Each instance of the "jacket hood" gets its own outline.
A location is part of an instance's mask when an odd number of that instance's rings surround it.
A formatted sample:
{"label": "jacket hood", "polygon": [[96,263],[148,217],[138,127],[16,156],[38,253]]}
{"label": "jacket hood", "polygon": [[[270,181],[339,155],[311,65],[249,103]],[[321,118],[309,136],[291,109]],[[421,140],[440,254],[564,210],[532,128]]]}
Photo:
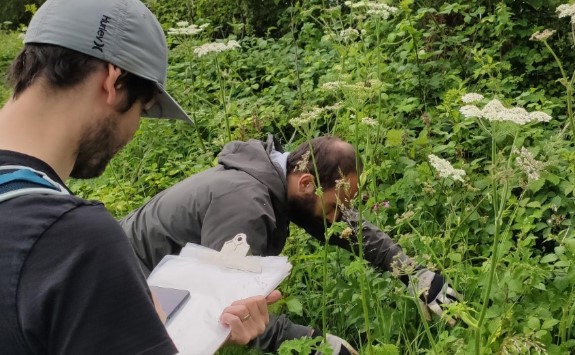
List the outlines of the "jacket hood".
{"label": "jacket hood", "polygon": [[279,201],[284,202],[287,198],[287,186],[286,177],[282,169],[270,159],[270,154],[274,149],[278,151],[282,152],[282,147],[275,143],[273,138],[270,134],[266,142],[252,139],[246,142],[236,141],[231,142],[225,145],[218,158],[218,163],[226,169],[234,169],[243,171],[256,179],[269,188],[271,194]]}

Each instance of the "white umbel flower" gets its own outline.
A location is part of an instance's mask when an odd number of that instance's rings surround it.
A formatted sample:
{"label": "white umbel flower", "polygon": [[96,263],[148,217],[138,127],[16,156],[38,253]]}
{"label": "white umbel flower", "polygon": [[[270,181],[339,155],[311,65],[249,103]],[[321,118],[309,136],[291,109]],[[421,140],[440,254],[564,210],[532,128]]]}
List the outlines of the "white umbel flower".
{"label": "white umbel flower", "polygon": [[374,127],[378,125],[378,121],[371,117],[365,117],[361,119],[361,123],[368,126]]}
{"label": "white umbel flower", "polygon": [[530,40],[535,41],[545,41],[557,31],[554,30],[546,29],[542,31],[538,31],[532,34],[532,35],[530,38]]}
{"label": "white umbel flower", "polygon": [[440,177],[454,179],[452,180],[463,182],[463,178],[466,174],[464,170],[460,169],[456,169],[446,160],[440,158],[433,154],[429,154],[428,157],[430,163],[436,170],[439,174]]}
{"label": "white umbel flower", "polygon": [[227,44],[221,43],[219,42],[207,43],[194,49],[194,53],[199,57],[203,56],[210,53],[218,53],[239,48],[241,47],[238,42],[234,40],[230,40]]}
{"label": "white umbel flower", "polygon": [[571,23],[575,23],[575,4],[564,4],[562,5],[561,5],[556,8],[556,12],[558,13],[558,17],[561,18],[566,17],[570,17],[571,19]]}
{"label": "white umbel flower", "polygon": [[176,28],[169,28],[167,33],[169,34],[167,35],[185,35],[183,36],[189,35],[187,36],[195,35],[201,33],[206,26],[207,25],[198,26],[194,24],[189,24],[189,22],[185,21],[181,21],[176,23]]}
{"label": "white umbel flower", "polygon": [[534,181],[540,179],[540,174],[544,169],[546,164],[540,161],[536,160],[533,154],[528,150],[524,147],[522,147],[521,150],[513,149],[513,152],[518,155],[515,161],[518,167],[527,175],[528,181]]}
{"label": "white umbel flower", "polygon": [[475,105],[466,105],[460,108],[460,113],[466,117],[470,117],[483,118],[489,121],[512,122],[519,125],[524,125],[533,122],[549,122],[552,117],[546,113],[541,111],[527,112],[524,108],[518,107],[506,108],[498,99],[494,99],[489,102],[481,109]]}
{"label": "white umbel flower", "polygon": [[480,101],[484,99],[484,96],[480,94],[476,93],[468,93],[461,97],[462,102],[467,104]]}

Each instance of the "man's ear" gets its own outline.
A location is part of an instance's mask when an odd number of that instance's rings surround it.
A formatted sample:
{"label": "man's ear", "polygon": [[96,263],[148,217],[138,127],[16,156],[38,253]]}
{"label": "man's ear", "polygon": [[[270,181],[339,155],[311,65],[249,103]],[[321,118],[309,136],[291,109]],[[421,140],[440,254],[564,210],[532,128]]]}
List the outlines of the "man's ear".
{"label": "man's ear", "polygon": [[312,174],[306,173],[304,173],[299,177],[298,182],[298,189],[300,193],[307,194],[314,194],[315,192],[315,187],[314,178]]}
{"label": "man's ear", "polygon": [[105,79],[103,85],[103,89],[106,95],[106,102],[110,105],[116,105],[116,101],[118,96],[118,89],[120,88],[117,84],[117,80],[122,73],[121,69],[113,65],[108,63],[107,66],[107,71]]}

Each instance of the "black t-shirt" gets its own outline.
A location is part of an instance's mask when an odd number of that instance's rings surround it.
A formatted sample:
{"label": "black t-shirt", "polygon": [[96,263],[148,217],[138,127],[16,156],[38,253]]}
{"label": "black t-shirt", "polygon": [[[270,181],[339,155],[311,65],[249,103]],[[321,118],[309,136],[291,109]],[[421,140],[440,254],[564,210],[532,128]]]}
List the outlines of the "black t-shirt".
{"label": "black t-shirt", "polygon": [[[0,311],[16,315],[13,322],[0,320],[0,352],[11,348],[10,353],[29,354],[173,354],[177,351],[155,311],[147,285],[128,240],[121,228],[101,203],[83,200],[73,196],[47,195],[32,194],[15,198],[0,203],[0,296],[15,293],[15,301],[8,297],[0,297]],[[0,165],[23,165],[46,173],[52,179],[64,185],[52,169],[42,161],[22,154],[0,150]]]}

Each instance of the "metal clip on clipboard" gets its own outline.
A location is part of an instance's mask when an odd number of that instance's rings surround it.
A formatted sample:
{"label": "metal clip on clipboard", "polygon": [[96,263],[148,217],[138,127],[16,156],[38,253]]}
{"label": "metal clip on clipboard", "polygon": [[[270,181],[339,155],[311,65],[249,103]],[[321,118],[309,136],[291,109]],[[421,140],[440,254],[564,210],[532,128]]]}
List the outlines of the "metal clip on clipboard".
{"label": "metal clip on clipboard", "polygon": [[257,273],[262,273],[261,265],[247,257],[250,247],[247,241],[247,236],[243,233],[238,233],[232,240],[225,242],[220,252],[218,253],[216,258],[219,263],[229,268]]}

